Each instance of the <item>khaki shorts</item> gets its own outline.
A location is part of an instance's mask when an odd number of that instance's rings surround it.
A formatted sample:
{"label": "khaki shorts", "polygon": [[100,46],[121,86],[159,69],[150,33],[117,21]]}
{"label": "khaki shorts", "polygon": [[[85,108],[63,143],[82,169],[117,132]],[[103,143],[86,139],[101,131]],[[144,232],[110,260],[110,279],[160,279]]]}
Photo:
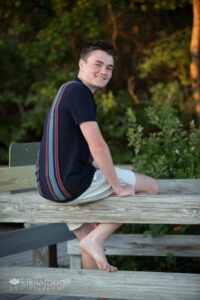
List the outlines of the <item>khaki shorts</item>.
{"label": "khaki shorts", "polygon": [[[80,196],[71,202],[70,203],[66,203],[66,205],[74,205],[97,201],[107,197],[113,194],[113,191],[110,185],[106,179],[103,173],[100,169],[97,169],[94,175],[93,180],[91,184],[87,190]],[[116,167],[115,166],[115,170],[118,178],[121,185],[128,184],[135,186],[136,180],[135,174],[131,170],[127,170]],[[77,229],[84,224],[80,223],[76,224],[67,223],[67,227],[68,226],[70,231],[76,230]]]}

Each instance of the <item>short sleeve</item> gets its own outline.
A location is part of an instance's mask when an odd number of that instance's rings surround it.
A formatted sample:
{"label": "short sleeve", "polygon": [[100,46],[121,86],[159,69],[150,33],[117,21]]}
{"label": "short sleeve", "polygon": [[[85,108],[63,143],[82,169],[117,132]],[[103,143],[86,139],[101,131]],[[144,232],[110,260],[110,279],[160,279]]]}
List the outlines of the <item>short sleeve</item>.
{"label": "short sleeve", "polygon": [[92,121],[96,121],[96,106],[95,101],[91,92],[87,87],[82,84],[77,84],[75,83],[71,89],[67,105],[70,112],[76,124],[76,125],[82,123],[80,122]]}

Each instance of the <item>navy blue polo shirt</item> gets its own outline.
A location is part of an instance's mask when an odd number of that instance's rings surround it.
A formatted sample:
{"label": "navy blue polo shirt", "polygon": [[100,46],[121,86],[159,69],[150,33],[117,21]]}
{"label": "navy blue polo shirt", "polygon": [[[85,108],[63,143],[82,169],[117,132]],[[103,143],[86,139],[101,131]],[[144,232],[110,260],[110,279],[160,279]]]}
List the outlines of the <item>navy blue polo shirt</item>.
{"label": "navy blue polo shirt", "polygon": [[96,104],[92,93],[88,87],[82,83],[80,79],[77,78],[72,81],[66,83],[61,86],[52,104],[45,121],[40,149],[36,166],[36,177],[39,191],[42,196],[47,199],[62,203],[72,201],[78,197],[90,186],[96,169],[92,163],[92,157],[87,143],[80,129],[79,123],[90,121],[96,121]]}

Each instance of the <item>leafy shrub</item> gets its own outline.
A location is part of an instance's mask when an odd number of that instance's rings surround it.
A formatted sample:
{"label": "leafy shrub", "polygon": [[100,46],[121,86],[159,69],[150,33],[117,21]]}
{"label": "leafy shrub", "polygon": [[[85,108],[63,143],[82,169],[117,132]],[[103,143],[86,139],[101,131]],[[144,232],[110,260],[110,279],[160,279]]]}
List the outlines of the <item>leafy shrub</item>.
{"label": "leafy shrub", "polygon": [[[129,145],[133,152],[134,156],[132,160],[134,170],[141,173],[157,178],[200,178],[200,154],[199,150],[200,144],[200,132],[195,126],[194,120],[191,122],[186,130],[183,126],[182,122],[177,116],[171,104],[167,103],[159,109],[154,107],[149,107],[145,109],[146,122],[149,124],[147,128],[137,122],[136,115],[132,109],[128,109],[127,113],[129,126],[128,131],[128,137]],[[129,258],[119,261],[121,267],[127,269],[144,270],[170,271],[178,271],[186,268],[189,260],[179,259],[170,255],[162,259],[157,257],[145,258]],[[173,225],[153,224],[147,225],[141,224],[125,225],[119,230],[123,233],[141,233],[156,237],[167,233],[174,234],[194,234],[195,230],[194,226],[182,225]],[[190,259],[190,271],[195,271],[195,266],[199,265],[199,261]],[[200,232],[198,227],[196,233]]]}
{"label": "leafy shrub", "polygon": [[173,108],[169,103],[165,103],[159,110],[150,106],[144,111],[151,127],[151,131],[149,135],[145,137],[144,127],[137,123],[136,116],[132,109],[128,109],[127,113],[129,124],[128,134],[129,146],[133,149],[134,153],[133,164],[134,168],[137,172],[146,174],[158,178],[200,178],[200,131],[195,126],[194,121],[191,121],[187,130],[184,127],[180,119],[177,117]]}

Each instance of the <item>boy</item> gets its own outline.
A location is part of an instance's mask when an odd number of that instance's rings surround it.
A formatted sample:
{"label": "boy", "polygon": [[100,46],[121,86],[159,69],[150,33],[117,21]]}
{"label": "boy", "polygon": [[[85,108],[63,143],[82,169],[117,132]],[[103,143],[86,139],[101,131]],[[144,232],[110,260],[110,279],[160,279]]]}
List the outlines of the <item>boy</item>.
{"label": "boy", "polygon": [[[137,194],[155,194],[159,191],[156,181],[152,178],[128,170],[124,170],[114,167],[111,155],[108,147],[100,131],[96,118],[96,105],[93,96],[95,90],[106,86],[111,79],[116,57],[116,51],[111,45],[104,41],[96,41],[87,44],[82,49],[79,61],[79,68],[78,77],[62,86],[53,102],[45,123],[39,156],[36,168],[38,187],[40,194],[47,199],[58,202],[73,205],[99,200],[108,196],[114,193],[118,196],[122,197]],[[115,272],[117,268],[109,264],[104,253],[104,241],[122,224],[90,224],[68,224],[69,229],[73,231],[80,243],[83,268],[98,268],[110,272]],[[121,199],[116,200],[116,206],[118,201],[124,201]]]}

